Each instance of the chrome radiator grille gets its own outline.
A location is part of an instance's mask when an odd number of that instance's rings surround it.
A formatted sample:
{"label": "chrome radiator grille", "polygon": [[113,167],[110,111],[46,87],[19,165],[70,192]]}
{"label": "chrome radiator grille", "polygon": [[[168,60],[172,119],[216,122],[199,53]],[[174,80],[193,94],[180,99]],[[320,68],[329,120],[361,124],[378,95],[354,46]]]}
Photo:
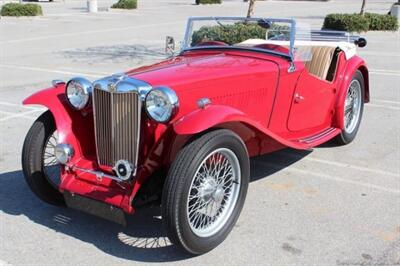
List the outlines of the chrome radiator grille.
{"label": "chrome radiator grille", "polygon": [[113,166],[117,161],[121,159],[129,161],[136,168],[139,141],[140,127],[140,117],[141,103],[139,94],[135,91],[127,92],[110,92],[95,88],[93,92],[94,119],[95,127],[96,145],[98,161],[101,165]]}

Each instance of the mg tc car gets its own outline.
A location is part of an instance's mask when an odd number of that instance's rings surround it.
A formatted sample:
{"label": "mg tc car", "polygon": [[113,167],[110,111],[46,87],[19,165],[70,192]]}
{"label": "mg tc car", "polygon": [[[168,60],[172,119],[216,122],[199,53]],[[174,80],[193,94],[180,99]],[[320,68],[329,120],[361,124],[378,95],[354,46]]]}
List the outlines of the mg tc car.
{"label": "mg tc car", "polygon": [[[171,241],[190,254],[201,254],[213,249],[225,239],[235,225],[245,201],[250,175],[249,158],[288,147],[296,149],[310,149],[328,141],[334,141],[339,145],[348,144],[354,139],[359,128],[364,106],[369,100],[369,81],[367,65],[357,54],[357,49],[366,45],[366,40],[346,32],[314,31],[307,26],[290,19],[223,17],[197,17],[189,19],[180,49],[164,61],[92,81],[82,77],[76,77],[66,82],[55,80],[51,87],[37,92],[24,100],[24,104],[44,105],[48,109],[34,122],[25,139],[22,154],[22,165],[25,178],[32,191],[46,203],[74,208],[124,224],[126,215],[133,214],[137,208],[153,201],[161,205],[162,219]],[[167,46],[170,50],[174,45],[173,38],[168,38]]]}

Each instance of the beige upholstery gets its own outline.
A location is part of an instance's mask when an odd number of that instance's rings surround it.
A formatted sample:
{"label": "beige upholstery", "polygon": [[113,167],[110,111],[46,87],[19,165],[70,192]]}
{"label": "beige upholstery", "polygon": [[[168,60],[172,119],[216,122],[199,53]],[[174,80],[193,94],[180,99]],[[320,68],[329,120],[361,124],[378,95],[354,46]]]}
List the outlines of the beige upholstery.
{"label": "beige upholstery", "polygon": [[311,47],[312,51],[312,59],[309,61],[305,62],[305,65],[310,74],[311,74],[323,80],[326,80],[327,76],[335,51],[335,47],[321,46],[313,46]]}

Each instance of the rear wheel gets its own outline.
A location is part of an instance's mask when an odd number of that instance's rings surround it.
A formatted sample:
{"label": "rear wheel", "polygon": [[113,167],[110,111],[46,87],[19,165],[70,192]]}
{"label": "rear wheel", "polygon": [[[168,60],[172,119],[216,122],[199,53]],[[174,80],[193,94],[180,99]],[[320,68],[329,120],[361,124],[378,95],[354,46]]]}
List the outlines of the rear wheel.
{"label": "rear wheel", "polygon": [[169,172],[164,187],[162,202],[162,212],[164,223],[167,229],[170,240],[192,254],[202,254],[218,246],[227,236],[232,229],[240,213],[244,203],[249,181],[249,160],[245,145],[237,135],[227,130],[217,130],[204,135],[184,147],[178,155]]}
{"label": "rear wheel", "polygon": [[32,191],[41,199],[49,204],[58,205],[65,205],[63,195],[58,190],[60,183],[61,170],[60,166],[57,162],[54,154],[54,150],[58,137],[55,124],[52,115],[49,111],[46,111],[34,122],[27,135],[24,142],[22,156],[22,166],[25,179]]}
{"label": "rear wheel", "polygon": [[344,127],[340,135],[337,136],[336,140],[338,144],[343,145],[347,144],[353,141],[357,134],[361,121],[363,112],[365,87],[363,76],[361,72],[357,71],[354,76],[347,90],[344,106],[344,115],[343,119],[344,123]]}

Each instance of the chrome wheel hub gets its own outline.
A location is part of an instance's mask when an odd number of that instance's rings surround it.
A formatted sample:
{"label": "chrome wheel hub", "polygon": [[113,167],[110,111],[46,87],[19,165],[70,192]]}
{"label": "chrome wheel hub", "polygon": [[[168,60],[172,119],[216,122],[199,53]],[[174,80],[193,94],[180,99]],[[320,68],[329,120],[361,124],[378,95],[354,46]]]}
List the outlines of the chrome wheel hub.
{"label": "chrome wheel hub", "polygon": [[199,193],[203,201],[207,201],[213,198],[218,185],[216,181],[215,180],[211,178],[207,178],[203,185],[199,188]]}
{"label": "chrome wheel hub", "polygon": [[351,134],[356,128],[358,123],[361,110],[362,100],[361,83],[357,80],[353,80],[349,86],[345,101],[344,112],[344,124],[346,133]]}
{"label": "chrome wheel hub", "polygon": [[217,190],[216,188],[213,194],[213,199],[214,201],[219,203],[219,205],[222,201],[224,195],[224,191],[222,187],[218,187]]}
{"label": "chrome wheel hub", "polygon": [[207,156],[200,165],[195,174],[192,181],[187,201],[187,218],[192,232],[198,236],[203,237],[207,237],[216,234],[227,222],[233,211],[239,196],[240,188],[240,167],[238,159],[231,149],[222,148],[214,151]]}

